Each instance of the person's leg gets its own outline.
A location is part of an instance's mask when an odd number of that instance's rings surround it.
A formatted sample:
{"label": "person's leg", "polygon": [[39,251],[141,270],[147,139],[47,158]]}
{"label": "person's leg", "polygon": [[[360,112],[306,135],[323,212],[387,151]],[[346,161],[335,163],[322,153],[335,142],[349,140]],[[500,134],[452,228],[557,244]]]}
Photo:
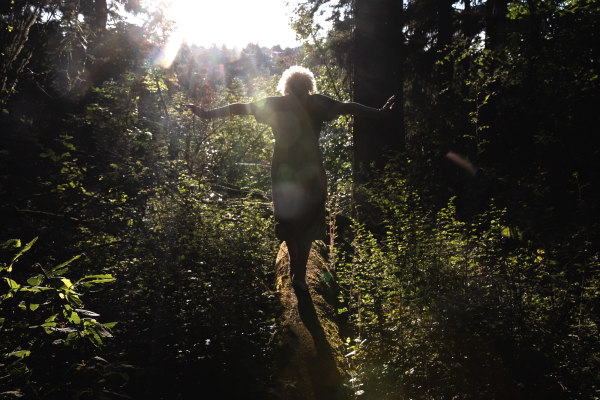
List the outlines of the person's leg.
{"label": "person's leg", "polygon": [[298,262],[298,253],[297,242],[295,238],[289,238],[285,241],[288,251],[289,258],[290,274],[290,278],[293,279],[295,273],[297,268]]}
{"label": "person's leg", "polygon": [[290,267],[291,278],[294,285],[299,287],[303,290],[307,290],[306,274],[307,270],[307,263],[309,258],[312,241],[308,240],[296,240],[296,249],[295,258],[292,265],[292,258],[290,257],[291,269]]}

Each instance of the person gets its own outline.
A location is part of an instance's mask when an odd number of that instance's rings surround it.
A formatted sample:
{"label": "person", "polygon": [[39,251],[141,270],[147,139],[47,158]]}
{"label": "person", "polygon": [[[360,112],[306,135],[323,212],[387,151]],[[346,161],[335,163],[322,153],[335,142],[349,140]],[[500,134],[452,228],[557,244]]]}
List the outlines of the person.
{"label": "person", "polygon": [[320,94],[310,94],[316,90],[315,79],[311,71],[299,66],[294,66],[284,71],[277,89],[283,96],[268,97],[249,103],[235,103],[215,109],[206,110],[191,104],[187,105],[194,114],[204,119],[223,118],[233,115],[253,115],[257,122],[270,125],[275,138],[275,142],[271,168],[273,205],[274,205],[275,232],[278,239],[285,242],[289,252],[290,277],[295,288],[307,292],[306,270],[312,242],[325,237],[327,184],[326,175],[318,141],[323,122],[332,120],[340,115],[352,115],[362,117],[381,118],[388,115],[394,103],[394,97],[390,98],[381,109],[371,108],[355,102],[341,102]]}

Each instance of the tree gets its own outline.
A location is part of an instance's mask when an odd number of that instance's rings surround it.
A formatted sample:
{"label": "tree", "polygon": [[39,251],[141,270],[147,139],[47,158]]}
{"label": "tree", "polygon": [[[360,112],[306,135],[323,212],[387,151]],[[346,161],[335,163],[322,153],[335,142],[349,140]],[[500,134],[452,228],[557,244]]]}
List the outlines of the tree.
{"label": "tree", "polygon": [[403,105],[404,101],[403,90],[404,37],[403,32],[403,8],[401,2],[389,0],[383,1],[359,0],[355,4],[354,65],[354,83],[353,87],[354,97],[357,102],[374,106],[382,105],[392,95],[396,95],[396,107],[392,118],[380,122],[357,118],[354,127],[354,156],[356,180],[360,183],[364,182],[365,176],[361,172],[361,168],[368,174],[369,166],[374,162],[379,169],[385,164],[385,151],[392,152],[404,151]]}

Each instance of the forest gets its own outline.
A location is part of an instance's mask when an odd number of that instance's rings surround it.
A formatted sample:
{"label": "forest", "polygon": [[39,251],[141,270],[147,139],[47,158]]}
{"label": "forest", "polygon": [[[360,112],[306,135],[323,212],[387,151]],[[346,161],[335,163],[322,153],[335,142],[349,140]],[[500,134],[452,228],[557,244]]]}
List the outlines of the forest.
{"label": "forest", "polygon": [[[281,294],[274,286],[274,265],[280,243],[275,239],[271,200],[270,167],[274,139],[269,128],[249,116],[207,121],[196,118],[183,104],[193,103],[208,108],[274,96],[282,71],[297,64],[314,71],[319,94],[380,108],[391,95],[397,95],[392,117],[377,121],[344,116],[325,124],[320,139],[328,181],[326,260],[338,286],[337,315],[347,373],[336,398],[369,400],[450,399],[600,399],[600,209],[599,85],[600,3],[596,0],[306,0],[295,2],[292,25],[303,44],[299,48],[264,47],[251,43],[241,50],[183,44],[174,59],[166,61],[165,48],[174,26],[157,2],[138,0],[2,0],[0,8],[0,398],[60,399],[274,399],[279,355],[274,344],[280,328]],[[323,12],[330,24],[327,29],[318,24]]]}

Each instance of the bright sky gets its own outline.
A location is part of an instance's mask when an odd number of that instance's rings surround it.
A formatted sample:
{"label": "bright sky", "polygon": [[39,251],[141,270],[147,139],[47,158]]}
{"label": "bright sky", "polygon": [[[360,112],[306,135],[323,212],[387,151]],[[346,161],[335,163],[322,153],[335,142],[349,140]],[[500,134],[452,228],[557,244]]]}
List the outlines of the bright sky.
{"label": "bright sky", "polygon": [[175,0],[168,15],[174,20],[178,22],[180,27],[176,35],[184,39],[190,44],[209,47],[214,43],[220,46],[224,44],[230,48],[237,46],[242,49],[249,43],[257,43],[261,46],[271,47],[278,44],[283,48],[288,47],[294,47],[299,45],[295,38],[295,33],[289,25],[293,9],[293,5],[286,6],[287,0]]}

